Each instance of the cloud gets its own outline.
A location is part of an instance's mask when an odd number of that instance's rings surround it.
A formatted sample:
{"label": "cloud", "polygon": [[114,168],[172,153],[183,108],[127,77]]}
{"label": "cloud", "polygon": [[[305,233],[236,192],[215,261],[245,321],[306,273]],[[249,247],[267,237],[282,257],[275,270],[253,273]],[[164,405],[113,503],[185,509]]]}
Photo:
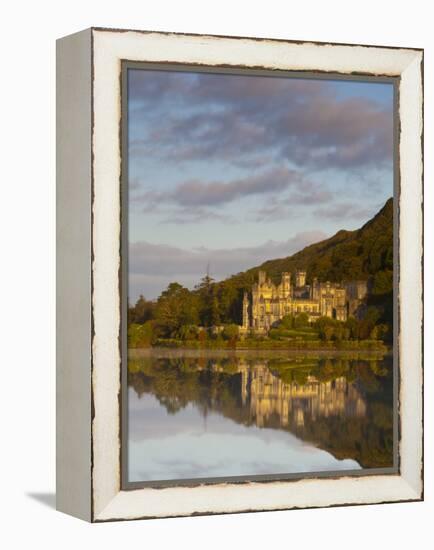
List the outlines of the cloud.
{"label": "cloud", "polygon": [[221,280],[231,275],[260,264],[267,260],[288,256],[313,243],[324,239],[327,235],[320,231],[309,231],[300,233],[283,242],[269,241],[255,247],[241,247],[230,249],[209,249],[204,247],[192,249],[184,249],[164,244],[153,244],[143,241],[130,244],[129,253],[129,295],[131,301],[135,301],[139,294],[143,294],[149,299],[156,298],[170,282],[176,281],[190,288],[194,287],[206,272],[208,264],[212,276],[217,280]]}
{"label": "cloud", "polygon": [[256,222],[272,222],[277,220],[281,220],[287,218],[292,215],[293,219],[297,214],[297,212],[291,212],[291,208],[285,204],[274,200],[261,207],[251,214],[250,220]]}
{"label": "cloud", "polygon": [[320,96],[323,92],[325,82],[306,79],[293,79],[274,77],[259,77],[247,75],[234,75],[210,73],[143,70],[129,70],[129,99],[133,102],[136,109],[145,104],[156,101],[169,100],[175,105],[191,103],[192,99],[197,103],[204,101],[212,105],[231,104],[237,105],[241,102],[252,110],[256,110],[260,106],[264,107],[264,102],[272,103],[285,101],[282,97],[288,92],[288,88],[295,94],[306,96]]}
{"label": "cloud", "polygon": [[272,197],[261,207],[251,214],[249,219],[256,222],[272,222],[284,219],[293,219],[300,216],[306,216],[306,211],[297,207],[301,206],[312,207],[329,203],[336,197],[333,193],[319,184],[301,179],[298,187],[290,192],[289,195],[277,196]]}
{"label": "cloud", "polygon": [[179,183],[173,190],[160,192],[152,191],[137,195],[132,199],[136,202],[145,202],[148,208],[153,208],[157,205],[168,203],[183,207],[204,207],[217,206],[253,195],[271,194],[284,191],[289,188],[303,185],[303,179],[298,172],[282,166],[277,167],[241,178],[231,180],[226,182],[222,181],[210,181],[190,180]]}
{"label": "cloud", "polygon": [[[195,224],[212,221],[224,222],[226,224],[233,224],[236,220],[231,216],[227,214],[216,212],[208,208],[196,207],[187,207],[183,208],[168,209],[164,211],[165,217],[162,217],[159,223],[162,224],[172,224],[176,225]],[[154,210],[159,207],[155,205],[153,209]],[[149,211],[149,206],[146,210]]]}
{"label": "cloud", "polygon": [[390,109],[381,108],[373,101],[357,98],[351,98],[344,101],[333,98],[321,98],[310,103],[308,108],[303,110],[295,109],[289,111],[280,121],[276,134],[282,137],[287,134],[292,135],[294,139],[286,146],[285,154],[299,164],[307,163],[319,167],[328,167],[337,166],[343,168],[374,165],[380,165],[386,161],[390,162],[392,157],[393,143],[393,121]]}
{"label": "cloud", "polygon": [[377,167],[391,162],[393,145],[392,106],[362,97],[339,97],[332,82],[324,81],[237,75],[220,75],[200,73],[175,73],[160,71],[132,71],[130,76],[131,120],[134,127],[130,143],[132,156],[151,155],[177,162],[214,161],[224,160],[234,164],[255,165],[258,158],[268,157],[291,162],[300,167],[313,169],[328,168],[349,169],[359,167]]}
{"label": "cloud", "polygon": [[233,180],[227,183],[217,182],[206,183],[195,181],[187,182],[180,184],[172,195],[172,199],[180,204],[185,206],[206,205],[218,205],[251,195],[268,194],[285,190],[290,186],[301,181],[298,173],[285,167],[277,168],[258,174],[253,174],[244,178]]}
{"label": "cloud", "polygon": [[318,208],[313,212],[314,216],[324,219],[331,220],[356,219],[364,220],[372,217],[379,209],[379,205],[369,206],[362,206],[357,203],[347,201],[343,202],[335,203],[324,207]]}
{"label": "cloud", "polygon": [[191,224],[216,220],[228,223],[234,223],[242,219],[239,212],[236,219],[220,207],[255,196],[262,206],[246,215],[245,220],[269,222],[295,215],[294,206],[313,206],[322,205],[333,200],[335,195],[321,183],[308,180],[299,172],[282,165],[258,172],[253,172],[247,176],[226,181],[189,180],[178,183],[173,189],[166,191],[154,191],[150,185],[146,191],[137,192],[137,188],[144,188],[135,184],[131,198],[132,203],[141,208],[142,213],[161,213],[165,216],[159,222],[166,224]]}

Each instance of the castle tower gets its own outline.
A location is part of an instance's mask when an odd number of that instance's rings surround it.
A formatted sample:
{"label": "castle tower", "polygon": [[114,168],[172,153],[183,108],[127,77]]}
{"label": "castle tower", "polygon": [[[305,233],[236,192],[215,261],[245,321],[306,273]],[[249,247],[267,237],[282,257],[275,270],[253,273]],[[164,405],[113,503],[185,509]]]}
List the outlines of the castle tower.
{"label": "castle tower", "polygon": [[242,324],[243,328],[248,329],[249,327],[249,303],[248,296],[247,292],[244,292],[243,303],[243,309]]}
{"label": "castle tower", "polygon": [[265,284],[266,280],[266,272],[261,270],[258,274],[258,284],[261,285]]}
{"label": "castle tower", "polygon": [[283,297],[286,298],[290,296],[291,284],[291,276],[289,272],[283,272],[282,275],[281,285]]}
{"label": "castle tower", "polygon": [[306,283],[306,271],[302,270],[297,270],[296,273],[296,284],[295,286],[299,288],[300,287],[304,287]]}
{"label": "castle tower", "polygon": [[310,290],[310,298],[313,300],[319,300],[320,296],[320,284],[318,281],[317,277],[314,277]]}

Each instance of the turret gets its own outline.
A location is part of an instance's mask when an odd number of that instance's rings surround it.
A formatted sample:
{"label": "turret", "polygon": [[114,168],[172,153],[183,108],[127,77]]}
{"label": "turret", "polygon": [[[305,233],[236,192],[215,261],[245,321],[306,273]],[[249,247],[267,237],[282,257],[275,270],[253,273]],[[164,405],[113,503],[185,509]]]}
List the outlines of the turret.
{"label": "turret", "polygon": [[243,301],[243,315],[242,324],[243,328],[249,328],[249,303],[248,296],[247,292],[244,292]]}
{"label": "turret", "polygon": [[262,270],[258,272],[258,279],[259,285],[264,284],[265,284],[266,280],[266,272]]}
{"label": "turret", "polygon": [[320,285],[317,277],[314,277],[313,280],[310,290],[310,298],[313,300],[317,300],[319,299],[320,291],[319,293],[320,287]]}
{"label": "turret", "polygon": [[296,287],[304,287],[306,283],[306,271],[302,270],[297,270],[296,273]]}
{"label": "turret", "polygon": [[283,296],[285,298],[290,295],[291,285],[291,274],[288,272],[283,272],[282,274],[281,285]]}

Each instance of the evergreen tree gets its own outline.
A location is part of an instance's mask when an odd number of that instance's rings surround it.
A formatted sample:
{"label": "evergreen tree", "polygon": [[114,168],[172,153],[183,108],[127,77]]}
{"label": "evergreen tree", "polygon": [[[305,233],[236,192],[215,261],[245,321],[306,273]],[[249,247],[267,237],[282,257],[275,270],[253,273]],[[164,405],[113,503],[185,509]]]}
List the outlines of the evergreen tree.
{"label": "evergreen tree", "polygon": [[164,292],[159,297],[156,308],[156,326],[161,335],[168,337],[175,337],[183,325],[194,325],[198,324],[198,306],[196,296],[187,289],[178,283],[175,282],[170,284]]}

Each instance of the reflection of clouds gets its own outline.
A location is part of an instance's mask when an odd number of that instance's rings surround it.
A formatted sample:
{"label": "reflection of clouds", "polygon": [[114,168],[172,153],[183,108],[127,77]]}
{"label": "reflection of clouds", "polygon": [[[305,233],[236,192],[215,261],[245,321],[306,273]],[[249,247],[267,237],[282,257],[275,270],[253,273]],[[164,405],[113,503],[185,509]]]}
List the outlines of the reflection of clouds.
{"label": "reflection of clouds", "polygon": [[201,412],[191,405],[170,417],[154,396],[144,394],[140,398],[130,389],[129,396],[129,480],[133,481],[250,475],[293,473],[358,469],[358,464],[352,460],[338,460],[328,453],[303,442],[290,433],[266,428],[246,427],[214,413],[210,413],[204,418]]}
{"label": "reflection of clouds", "polygon": [[169,414],[164,406],[160,405],[159,401],[155,396],[148,394],[144,394],[139,398],[132,388],[129,388],[128,399],[129,421],[129,439],[132,441],[139,441],[145,439],[155,439],[169,437],[175,434],[184,433],[194,433],[199,434],[203,432],[204,419],[195,408],[190,404],[174,415]]}
{"label": "reflection of clouds", "polygon": [[[175,435],[161,439],[152,439],[139,442],[130,442],[129,453],[129,481],[137,481],[209,477],[224,477],[248,475],[257,475],[349,470],[361,468],[354,460],[337,460],[327,452],[304,444],[293,436],[286,434],[286,438],[264,441],[259,432],[264,430],[242,428],[236,435],[222,432],[216,433]],[[221,419],[229,423],[228,419]]]}

